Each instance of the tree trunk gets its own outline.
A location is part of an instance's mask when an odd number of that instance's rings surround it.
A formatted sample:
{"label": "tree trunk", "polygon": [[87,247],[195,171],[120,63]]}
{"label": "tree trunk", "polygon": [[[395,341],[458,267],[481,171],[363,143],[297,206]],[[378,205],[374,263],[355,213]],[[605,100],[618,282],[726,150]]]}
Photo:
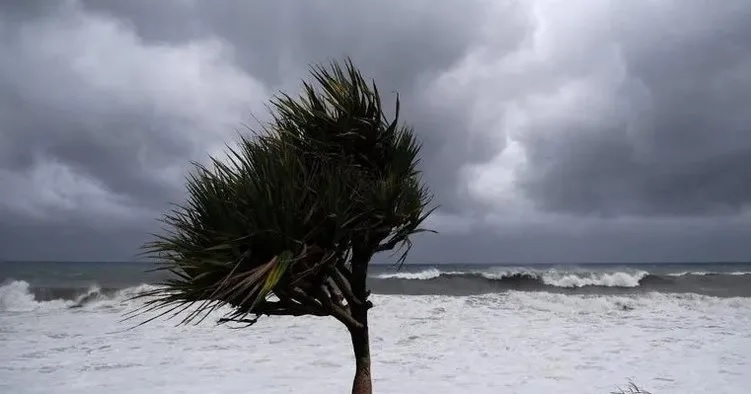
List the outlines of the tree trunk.
{"label": "tree trunk", "polygon": [[351,329],[350,331],[355,358],[356,369],[352,389],[352,394],[372,394],[371,367],[368,330],[367,325],[361,329]]}
{"label": "tree trunk", "polygon": [[356,368],[355,375],[353,382],[352,394],[372,394],[371,367],[368,328],[368,311],[369,307],[366,302],[368,297],[367,286],[367,269],[369,261],[373,253],[372,248],[368,249],[364,249],[359,247],[353,247],[351,284],[354,295],[365,304],[357,306],[351,305],[351,314],[354,320],[361,324],[363,328],[350,327],[350,332],[354,351]]}

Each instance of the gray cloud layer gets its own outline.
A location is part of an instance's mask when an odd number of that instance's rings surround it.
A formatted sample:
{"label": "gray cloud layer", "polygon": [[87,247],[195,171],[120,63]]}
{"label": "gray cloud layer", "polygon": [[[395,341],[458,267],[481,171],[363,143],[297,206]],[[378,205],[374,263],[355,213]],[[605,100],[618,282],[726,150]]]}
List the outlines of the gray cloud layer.
{"label": "gray cloud layer", "polygon": [[751,219],[747,209],[751,196],[751,112],[745,110],[751,94],[751,6],[745,0],[729,0],[713,6],[698,0],[611,2],[576,0],[564,10],[550,1],[502,2],[485,0],[472,2],[393,1],[365,3],[269,1],[252,5],[231,1],[8,1],[0,6],[0,207],[0,259],[131,259],[149,232],[157,230],[155,219],[168,203],[183,198],[182,177],[189,161],[219,153],[241,123],[265,116],[264,104],[276,90],[296,91],[309,63],[350,55],[387,92],[398,90],[403,98],[405,116],[423,139],[426,177],[442,207],[432,220],[442,235],[420,238],[412,261],[540,261],[739,260],[751,257]]}

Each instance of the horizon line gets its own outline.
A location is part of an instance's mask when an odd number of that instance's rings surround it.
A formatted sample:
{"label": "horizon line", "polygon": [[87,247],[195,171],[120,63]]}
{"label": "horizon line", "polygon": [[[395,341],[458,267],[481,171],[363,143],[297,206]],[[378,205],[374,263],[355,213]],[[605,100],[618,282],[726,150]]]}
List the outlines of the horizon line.
{"label": "horizon line", "polygon": [[[671,260],[653,261],[646,260],[642,261],[566,261],[532,262],[472,261],[454,262],[440,261],[406,262],[402,265],[505,265],[560,265],[583,264],[622,264],[627,265],[650,264],[751,264],[751,261],[747,260],[714,261],[698,260],[689,261]],[[156,262],[143,260],[38,260],[0,259],[0,264],[5,263],[50,263],[71,264],[75,263],[88,264],[156,264]],[[377,265],[399,265],[396,263],[379,261],[381,262],[374,261],[370,264]]]}

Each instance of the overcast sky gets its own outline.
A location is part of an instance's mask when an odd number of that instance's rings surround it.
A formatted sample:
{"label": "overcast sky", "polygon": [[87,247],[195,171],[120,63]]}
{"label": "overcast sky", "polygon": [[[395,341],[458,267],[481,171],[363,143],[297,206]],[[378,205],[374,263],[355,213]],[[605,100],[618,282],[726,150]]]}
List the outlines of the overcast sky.
{"label": "overcast sky", "polygon": [[418,237],[411,262],[524,262],[705,261],[751,260],[751,3],[747,0],[635,0],[631,1],[547,0],[274,1],[120,0],[10,0],[0,5],[0,259],[69,260],[132,260],[170,202],[184,199],[184,176],[190,160],[203,160],[233,141],[237,130],[267,116],[266,102],[278,90],[296,94],[309,64],[350,56],[391,101],[396,90],[402,95],[404,117],[423,141],[423,170],[441,208],[430,220],[440,234]]}

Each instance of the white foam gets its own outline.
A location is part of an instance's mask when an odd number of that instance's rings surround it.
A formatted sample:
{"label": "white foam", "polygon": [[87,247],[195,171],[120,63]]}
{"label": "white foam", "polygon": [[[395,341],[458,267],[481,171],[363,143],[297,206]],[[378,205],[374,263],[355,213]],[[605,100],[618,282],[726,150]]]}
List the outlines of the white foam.
{"label": "white foam", "polygon": [[673,276],[677,277],[691,275],[700,276],[704,276],[708,275],[713,274],[715,274],[711,272],[699,271],[683,271],[685,272],[673,273],[669,273],[665,275],[669,276]]}
{"label": "white foam", "polygon": [[526,268],[504,267],[505,268],[494,267],[489,270],[485,270],[481,271],[475,273],[487,279],[498,280],[513,277],[519,275],[523,275],[535,278],[539,278],[541,272],[532,270]]}
{"label": "white foam", "polygon": [[640,280],[647,276],[649,273],[645,271],[623,272],[616,271],[612,272],[593,272],[587,271],[571,272],[552,270],[543,271],[539,270],[531,270],[524,268],[509,268],[505,269],[498,269],[491,271],[482,271],[477,273],[485,278],[499,280],[519,276],[524,276],[540,279],[542,283],[549,286],[571,288],[589,286],[616,287],[638,287]]}
{"label": "white foam", "polygon": [[[437,296],[375,296],[370,322],[375,393],[456,393],[608,393],[631,378],[654,393],[746,393],[751,381],[751,298],[718,298],[696,295],[671,295],[656,293],[625,296],[570,295],[513,291],[501,294],[463,297]],[[161,320],[129,330],[137,321],[120,322],[122,316],[136,305],[121,302],[126,290],[102,308],[91,305],[80,308],[26,308],[26,312],[0,312],[0,366],[0,392],[17,394],[46,393],[95,393],[122,394],[138,392],[220,393],[325,393],[348,392],[352,377],[353,359],[346,330],[332,318],[266,318],[244,331],[215,326],[210,319],[197,326],[175,327],[176,321]],[[29,290],[16,282],[12,298],[4,287],[2,302],[18,298]],[[10,305],[27,305],[30,300],[22,297]]]}
{"label": "white foam", "polygon": [[39,301],[35,299],[34,295],[30,290],[30,284],[24,281],[12,281],[0,287],[0,311],[15,312],[24,312],[40,310],[48,310],[63,309],[73,307],[79,307],[83,308],[90,307],[94,308],[99,307],[125,306],[132,305],[139,301],[130,301],[134,296],[148,290],[157,288],[151,285],[142,285],[124,289],[117,292],[110,297],[103,295],[99,286],[93,285],[73,300],[67,300],[59,299],[44,301]]}
{"label": "white foam", "polygon": [[746,271],[728,272],[718,272],[696,271],[683,271],[685,272],[671,273],[665,274],[668,276],[673,276],[677,277],[691,275],[697,276],[718,275],[729,275],[734,276],[751,275],[751,272]]}
{"label": "white foam", "polygon": [[428,280],[443,276],[464,274],[475,275],[492,280],[501,280],[519,276],[525,276],[531,278],[540,279],[543,284],[556,287],[572,288],[588,286],[617,287],[638,287],[640,280],[649,274],[645,271],[623,272],[561,272],[554,270],[543,271],[539,270],[531,270],[527,268],[495,268],[491,270],[486,270],[463,272],[445,272],[438,269],[432,268],[417,272],[402,272],[382,274],[375,276],[381,279]]}
{"label": "white foam", "polygon": [[13,281],[0,287],[0,312],[4,311],[11,312],[18,312],[31,311],[41,309],[49,309],[62,308],[71,305],[72,301],[57,300],[45,302],[39,302],[35,300],[34,296],[29,290],[29,283],[22,281]]}
{"label": "white foam", "polygon": [[679,277],[688,275],[691,272],[685,271],[684,272],[670,273],[664,274],[667,276]]}
{"label": "white foam", "polygon": [[430,268],[422,271],[414,272],[404,272],[386,273],[377,275],[374,277],[381,279],[396,279],[419,280],[427,280],[436,278],[444,274],[439,270],[434,268]]}
{"label": "white foam", "polygon": [[638,287],[641,279],[647,276],[649,272],[643,271],[637,271],[635,272],[610,272],[588,273],[568,273],[546,272],[542,275],[542,280],[544,284],[552,286],[570,288],[589,286],[618,287]]}

